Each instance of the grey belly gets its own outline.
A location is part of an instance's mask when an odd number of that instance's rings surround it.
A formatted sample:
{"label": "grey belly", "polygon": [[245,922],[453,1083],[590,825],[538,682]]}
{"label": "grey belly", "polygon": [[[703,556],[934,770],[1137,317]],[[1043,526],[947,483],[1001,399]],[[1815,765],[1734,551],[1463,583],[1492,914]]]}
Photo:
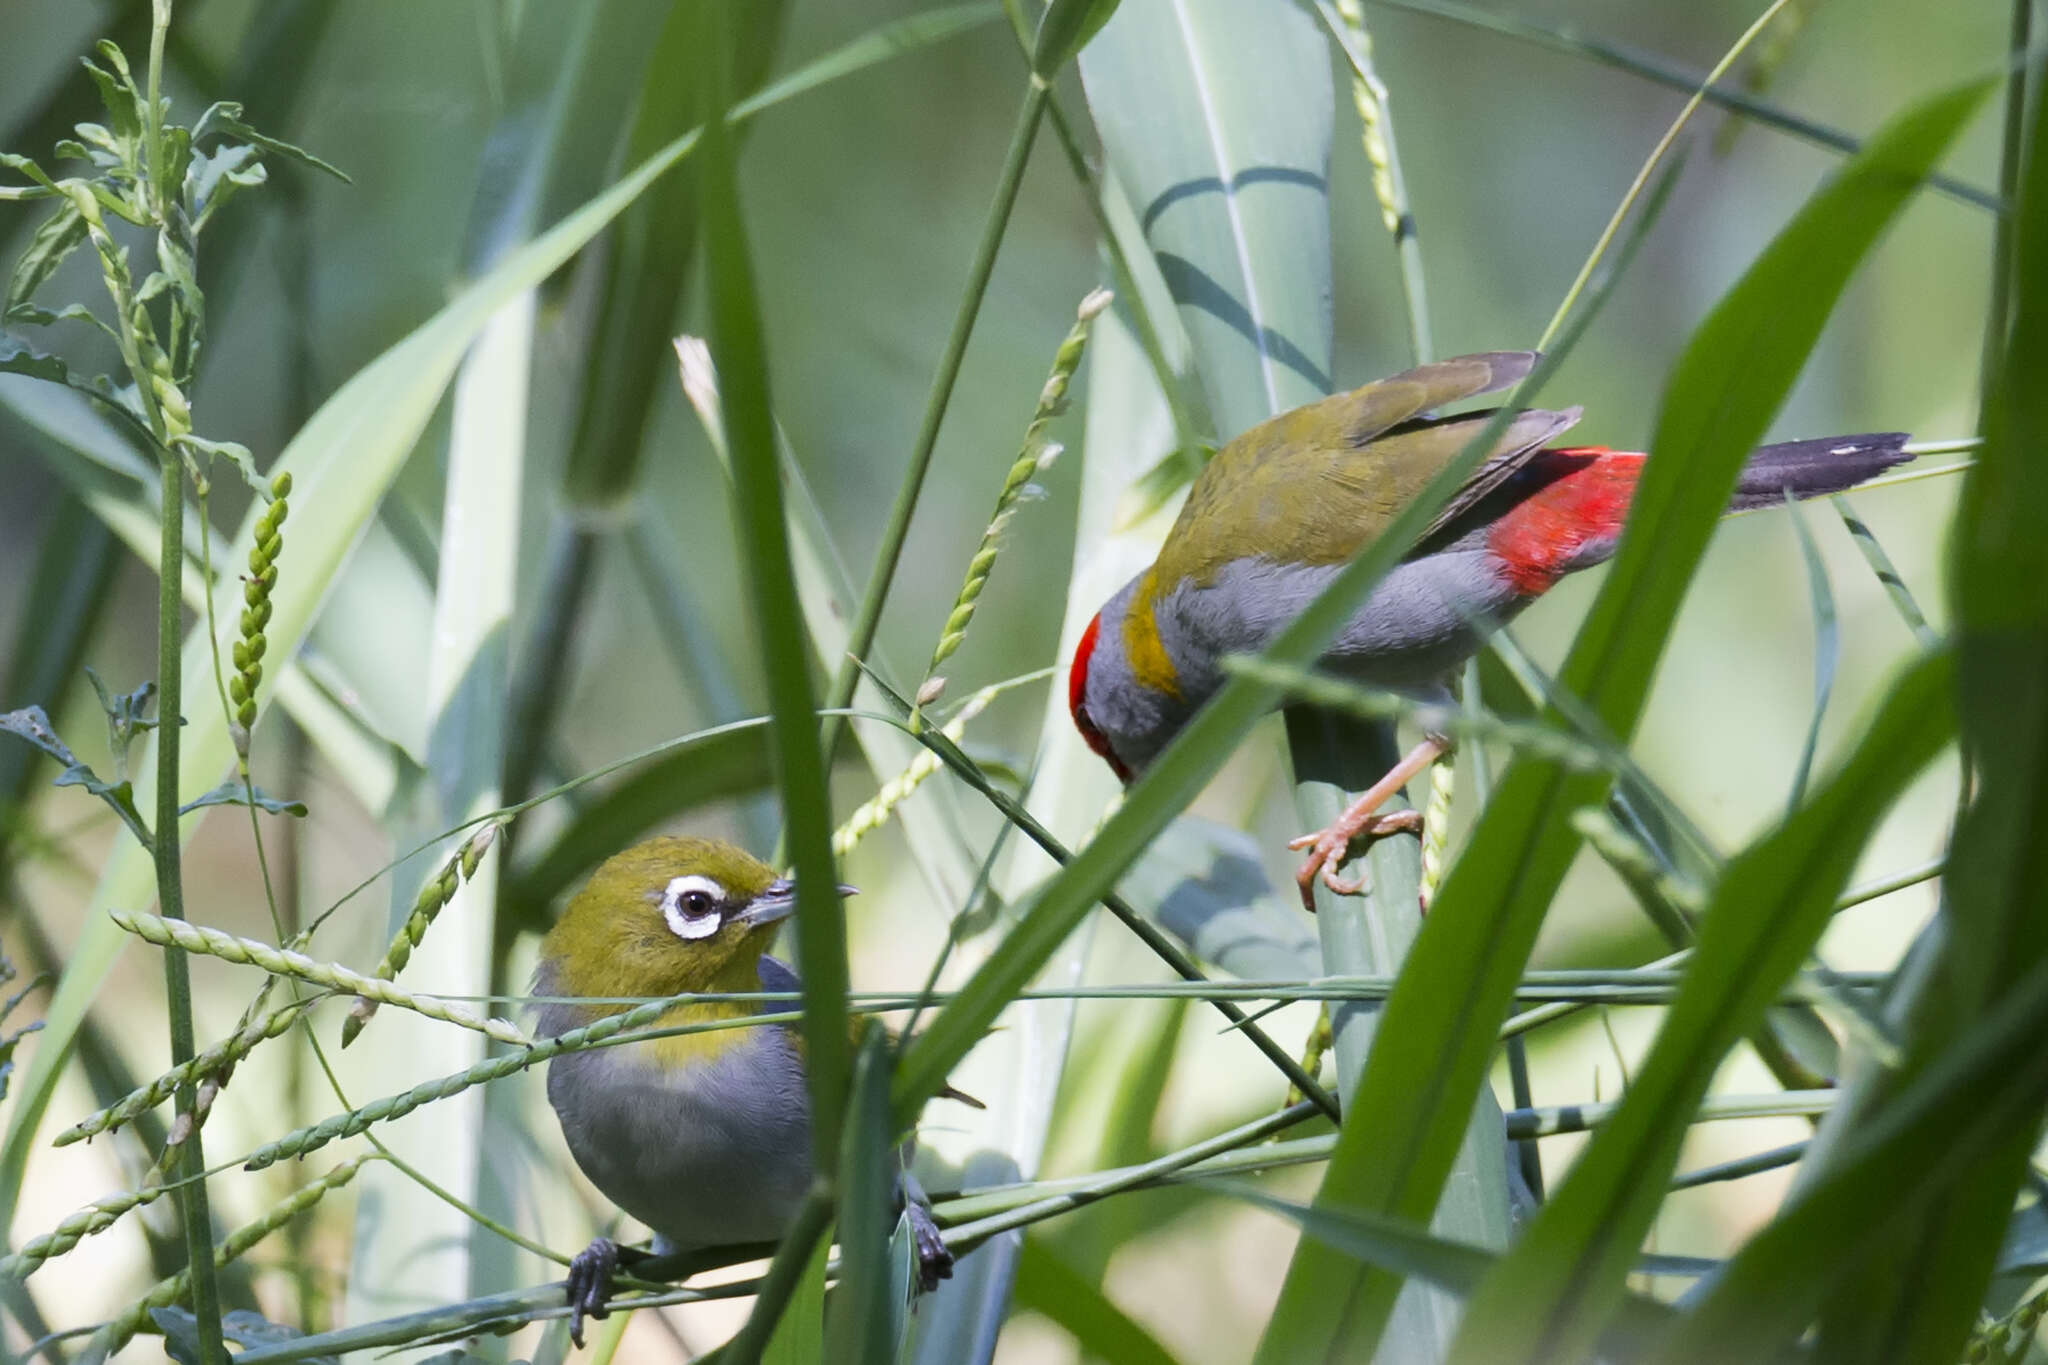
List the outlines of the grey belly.
{"label": "grey belly", "polygon": [[[1527,602],[1499,577],[1484,550],[1456,548],[1401,563],[1386,575],[1322,659],[1323,668],[1368,685],[1403,690],[1432,690],[1478,648],[1492,627],[1512,617]],[[1176,660],[1263,649],[1338,575],[1342,566],[1285,566],[1254,558],[1226,565],[1211,585],[1199,588],[1184,585],[1170,594],[1158,618],[1169,650]],[[1197,688],[1220,686],[1221,676],[1197,681]]]}
{"label": "grey belly", "polygon": [[677,1251],[779,1238],[801,1202],[810,1176],[808,1099],[795,1049],[781,1027],[750,1029],[748,1041],[679,1080],[649,1068],[634,1046],[570,1054],[550,1062],[547,1089],[580,1168],[605,1195]]}

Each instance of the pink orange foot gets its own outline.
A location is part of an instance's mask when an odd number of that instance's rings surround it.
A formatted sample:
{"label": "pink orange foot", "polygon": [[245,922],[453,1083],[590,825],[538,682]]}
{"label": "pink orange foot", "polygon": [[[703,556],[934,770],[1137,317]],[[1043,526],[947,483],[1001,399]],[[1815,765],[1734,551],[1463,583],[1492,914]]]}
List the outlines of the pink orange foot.
{"label": "pink orange foot", "polygon": [[1287,844],[1290,849],[1312,849],[1296,877],[1305,908],[1314,913],[1314,887],[1318,878],[1337,895],[1356,895],[1364,889],[1364,878],[1347,881],[1338,875],[1353,843],[1361,839],[1368,843],[1402,832],[1420,836],[1423,828],[1423,812],[1411,809],[1385,814],[1351,809],[1322,831],[1298,837]]}

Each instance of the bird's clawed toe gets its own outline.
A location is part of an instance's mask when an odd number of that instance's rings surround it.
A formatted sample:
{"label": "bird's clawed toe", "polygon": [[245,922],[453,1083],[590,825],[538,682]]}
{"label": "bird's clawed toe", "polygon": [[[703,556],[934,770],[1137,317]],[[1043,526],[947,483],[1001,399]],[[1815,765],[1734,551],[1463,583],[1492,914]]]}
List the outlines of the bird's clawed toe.
{"label": "bird's clawed toe", "polygon": [[1363,876],[1349,881],[1338,875],[1355,841],[1368,843],[1399,833],[1422,834],[1423,812],[1404,810],[1384,814],[1369,812],[1355,816],[1350,812],[1324,830],[1292,839],[1287,846],[1290,850],[1312,849],[1296,877],[1304,905],[1313,914],[1315,884],[1319,880],[1338,896],[1360,895],[1366,885]]}
{"label": "bird's clawed toe", "polygon": [[579,1350],[584,1344],[583,1326],[585,1316],[601,1321],[608,1316],[613,1277],[619,1265],[621,1247],[610,1239],[601,1237],[593,1240],[585,1250],[573,1258],[566,1281],[566,1299],[571,1312],[571,1339]]}

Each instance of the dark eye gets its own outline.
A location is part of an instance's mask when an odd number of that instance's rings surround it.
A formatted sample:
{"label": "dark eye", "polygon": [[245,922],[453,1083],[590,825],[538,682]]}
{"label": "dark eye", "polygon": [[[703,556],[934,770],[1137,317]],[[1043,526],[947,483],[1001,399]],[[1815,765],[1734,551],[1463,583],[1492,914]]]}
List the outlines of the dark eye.
{"label": "dark eye", "polygon": [[713,910],[715,902],[708,892],[700,890],[691,890],[682,897],[683,904],[689,914],[694,917],[709,913]]}

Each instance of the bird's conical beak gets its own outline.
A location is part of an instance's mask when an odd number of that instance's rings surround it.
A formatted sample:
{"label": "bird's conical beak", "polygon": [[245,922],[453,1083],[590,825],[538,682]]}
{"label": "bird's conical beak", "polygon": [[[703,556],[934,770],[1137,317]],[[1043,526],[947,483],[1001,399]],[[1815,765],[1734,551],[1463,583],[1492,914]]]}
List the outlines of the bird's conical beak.
{"label": "bird's conical beak", "polygon": [[[774,881],[742,911],[740,917],[750,929],[778,922],[790,916],[796,908],[796,884],[792,879],[782,878]],[[858,894],[858,888],[842,884],[837,888],[843,897]]]}

